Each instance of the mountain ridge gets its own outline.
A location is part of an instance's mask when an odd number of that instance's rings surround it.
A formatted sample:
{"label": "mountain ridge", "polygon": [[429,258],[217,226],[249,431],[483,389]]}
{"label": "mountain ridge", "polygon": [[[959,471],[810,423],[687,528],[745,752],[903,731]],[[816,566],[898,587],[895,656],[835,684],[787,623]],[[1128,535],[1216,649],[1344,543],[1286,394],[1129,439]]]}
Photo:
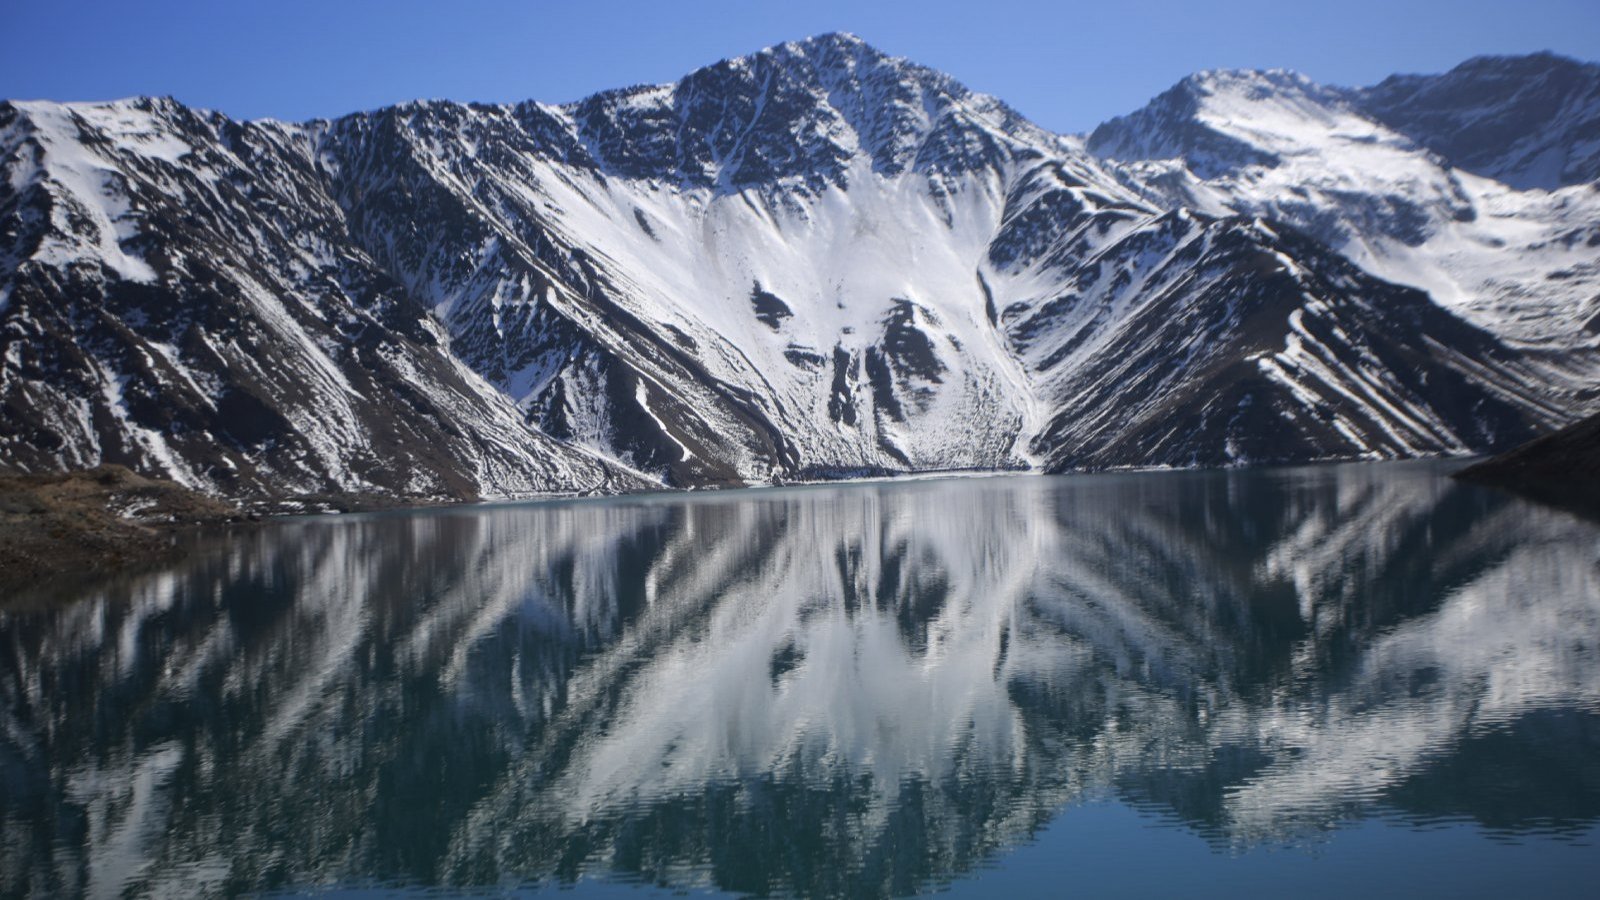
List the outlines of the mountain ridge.
{"label": "mountain ridge", "polygon": [[[1581,236],[1492,293],[1470,277],[1490,254],[1454,258],[1393,224],[1431,236],[1503,213],[1551,232],[1597,218],[1585,196],[1486,188],[1397,131],[1372,143],[1428,177],[1402,185],[1342,184],[1297,206],[1250,194],[1242,175],[1283,167],[1263,153],[1211,168],[1180,159],[1118,160],[1089,138],[1054,135],[949,76],[882,53],[850,34],[829,34],[703,67],[670,85],[622,88],[559,106],[422,101],[308,123],[239,122],[164,99],[83,105],[9,102],[0,107],[0,352],[0,464],[31,470],[113,461],[239,498],[304,493],[446,498],[762,483],[869,472],[1231,464],[1468,453],[1508,445],[1560,424],[1594,403],[1595,340],[1551,338],[1576,317],[1566,304],[1600,278],[1600,257]],[[1299,77],[1296,84],[1353,117],[1354,101]],[[1165,116],[1180,125],[1206,113],[1198,103]],[[1439,271],[1466,297],[1440,298]],[[1442,184],[1442,205],[1415,185]],[[1344,151],[1326,140],[1305,158]]]}

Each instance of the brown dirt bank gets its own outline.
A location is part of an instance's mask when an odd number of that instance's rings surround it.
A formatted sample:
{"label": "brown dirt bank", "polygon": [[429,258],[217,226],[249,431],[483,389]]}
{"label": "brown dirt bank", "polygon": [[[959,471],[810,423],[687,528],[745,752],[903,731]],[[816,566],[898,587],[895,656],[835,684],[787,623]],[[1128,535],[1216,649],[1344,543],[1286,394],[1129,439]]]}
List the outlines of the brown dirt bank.
{"label": "brown dirt bank", "polygon": [[177,533],[197,527],[243,521],[247,517],[236,507],[168,481],[140,476],[119,465],[104,465],[87,471],[40,475],[0,474],[0,604],[19,587],[64,574],[101,574],[135,566],[165,562],[181,554]]}

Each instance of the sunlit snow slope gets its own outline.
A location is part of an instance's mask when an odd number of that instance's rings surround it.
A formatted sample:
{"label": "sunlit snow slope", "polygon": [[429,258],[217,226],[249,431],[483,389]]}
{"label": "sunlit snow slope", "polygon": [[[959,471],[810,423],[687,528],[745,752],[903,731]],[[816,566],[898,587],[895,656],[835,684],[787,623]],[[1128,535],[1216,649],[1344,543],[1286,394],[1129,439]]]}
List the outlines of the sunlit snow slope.
{"label": "sunlit snow slope", "polygon": [[[901,471],[1221,464],[1470,452],[1508,445],[1565,421],[1591,406],[1596,344],[1582,333],[1599,256],[1593,184],[1526,190],[1453,169],[1444,157],[1361,111],[1364,98],[1279,74],[1204,75],[1085,141],[1041,131],[1000,102],[846,35],[827,35],[707,67],[674,84],[607,92],[567,106],[416,103],[306,125],[236,121],[160,99],[91,106],[17,102],[0,107],[0,349],[0,461],[34,470],[113,460],[228,493],[488,494],[762,482]],[[1398,122],[1406,102],[1393,87],[1369,100]]]}
{"label": "sunlit snow slope", "polygon": [[1088,139],[1089,149],[1117,162],[1126,182],[1157,203],[1187,205],[1217,213],[1269,216],[1304,230],[1382,278],[1426,290],[1435,301],[1503,337],[1529,347],[1594,349],[1600,336],[1600,66],[1538,54],[1521,58],[1479,57],[1442,76],[1396,76],[1369,90],[1332,89],[1285,71],[1208,71],[1186,79],[1143,109],[1100,126]]}

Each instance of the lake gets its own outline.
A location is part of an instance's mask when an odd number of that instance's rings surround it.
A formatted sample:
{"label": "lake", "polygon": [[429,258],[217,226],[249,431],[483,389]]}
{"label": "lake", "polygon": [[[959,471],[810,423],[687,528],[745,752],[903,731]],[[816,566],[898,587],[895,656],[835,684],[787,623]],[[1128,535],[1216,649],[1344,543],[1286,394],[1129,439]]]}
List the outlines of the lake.
{"label": "lake", "polygon": [[929,480],[468,507],[286,521],[203,542],[182,565],[88,585],[69,603],[14,598],[0,619],[0,893],[104,897],[316,892],[328,896],[471,894],[893,896],[936,891],[956,896],[1593,896],[1600,864],[1600,529],[1594,522],[1446,479],[1447,465],[1427,462],[1257,470]]}

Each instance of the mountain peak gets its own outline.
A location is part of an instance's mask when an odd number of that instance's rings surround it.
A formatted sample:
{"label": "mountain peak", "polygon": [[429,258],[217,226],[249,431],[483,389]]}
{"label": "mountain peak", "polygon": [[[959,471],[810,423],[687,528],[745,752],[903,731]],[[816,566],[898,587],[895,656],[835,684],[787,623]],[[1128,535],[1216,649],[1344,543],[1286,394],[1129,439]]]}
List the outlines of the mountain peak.
{"label": "mountain peak", "polygon": [[953,78],[903,57],[892,56],[850,32],[834,31],[778,44],[698,70],[685,78],[692,78],[701,71],[728,64],[745,70],[762,64],[778,66],[791,70],[803,80],[812,77],[831,90],[843,82],[857,81],[875,75],[923,82],[934,81],[949,88],[965,91]]}
{"label": "mountain peak", "polygon": [[1033,126],[998,100],[973,92],[949,75],[882,52],[852,33],[832,32],[774,46],[697,69],[670,85],[629,88],[595,95],[566,108],[589,155],[608,171],[634,178],[723,190],[770,186],[777,181],[799,181],[812,189],[844,183],[853,160],[864,156],[879,173],[968,169],[1006,159],[1018,143],[1054,148],[1059,139]]}
{"label": "mountain peak", "polygon": [[1199,71],[1181,80],[1173,89],[1208,95],[1227,92],[1303,91],[1318,88],[1316,82],[1299,72],[1284,68],[1254,69],[1242,68],[1219,68]]}
{"label": "mountain peak", "polygon": [[826,52],[867,52],[881,57],[886,56],[859,36],[848,31],[830,31],[794,41],[785,42],[767,50],[773,50],[781,47],[791,51],[807,54]]}
{"label": "mountain peak", "polygon": [[1103,123],[1090,134],[1086,147],[1100,157],[1126,160],[1183,158],[1196,174],[1209,179],[1244,165],[1277,165],[1277,154],[1271,142],[1245,136],[1233,125],[1265,118],[1281,123],[1309,117],[1321,118],[1344,101],[1337,91],[1321,86],[1301,73],[1281,69],[1212,69],[1186,77],[1135,112]]}

